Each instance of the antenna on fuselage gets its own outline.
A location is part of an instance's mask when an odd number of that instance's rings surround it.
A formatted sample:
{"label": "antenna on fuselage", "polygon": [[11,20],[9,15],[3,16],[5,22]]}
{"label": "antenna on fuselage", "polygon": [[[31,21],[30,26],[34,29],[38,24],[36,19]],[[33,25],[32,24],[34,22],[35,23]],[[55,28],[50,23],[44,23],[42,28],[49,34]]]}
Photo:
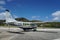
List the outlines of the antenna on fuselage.
{"label": "antenna on fuselage", "polygon": [[10,12],[7,8],[5,11]]}

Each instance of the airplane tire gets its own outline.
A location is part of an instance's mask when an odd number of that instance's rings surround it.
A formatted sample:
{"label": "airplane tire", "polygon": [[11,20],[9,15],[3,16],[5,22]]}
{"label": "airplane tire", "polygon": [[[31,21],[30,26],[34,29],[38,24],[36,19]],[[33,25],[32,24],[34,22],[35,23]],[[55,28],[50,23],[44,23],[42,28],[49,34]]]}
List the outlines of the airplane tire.
{"label": "airplane tire", "polygon": [[29,29],[22,29],[25,31],[29,31]]}
{"label": "airplane tire", "polygon": [[22,29],[25,31],[26,31],[26,29]]}
{"label": "airplane tire", "polygon": [[35,27],[33,30],[33,31],[37,31]]}
{"label": "airplane tire", "polygon": [[28,29],[23,29],[24,31],[28,31]]}

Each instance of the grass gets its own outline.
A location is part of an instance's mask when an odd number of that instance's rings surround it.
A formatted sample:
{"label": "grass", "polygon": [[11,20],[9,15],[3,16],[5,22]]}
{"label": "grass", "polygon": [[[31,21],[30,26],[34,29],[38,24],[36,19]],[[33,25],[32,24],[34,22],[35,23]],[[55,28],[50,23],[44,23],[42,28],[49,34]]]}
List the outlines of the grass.
{"label": "grass", "polygon": [[4,25],[6,26],[0,26],[0,27],[11,28],[18,28],[18,26],[8,26]]}

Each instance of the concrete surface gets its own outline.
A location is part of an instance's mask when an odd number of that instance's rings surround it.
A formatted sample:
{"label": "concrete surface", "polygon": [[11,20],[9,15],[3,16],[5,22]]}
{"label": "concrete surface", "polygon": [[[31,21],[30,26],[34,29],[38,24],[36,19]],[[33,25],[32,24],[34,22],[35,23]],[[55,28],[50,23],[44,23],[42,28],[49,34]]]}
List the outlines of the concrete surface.
{"label": "concrete surface", "polygon": [[60,40],[60,29],[36,29],[38,30],[34,32],[32,31],[28,32],[24,32],[22,29],[16,28],[9,28],[11,29],[7,28],[0,28],[0,40]]}

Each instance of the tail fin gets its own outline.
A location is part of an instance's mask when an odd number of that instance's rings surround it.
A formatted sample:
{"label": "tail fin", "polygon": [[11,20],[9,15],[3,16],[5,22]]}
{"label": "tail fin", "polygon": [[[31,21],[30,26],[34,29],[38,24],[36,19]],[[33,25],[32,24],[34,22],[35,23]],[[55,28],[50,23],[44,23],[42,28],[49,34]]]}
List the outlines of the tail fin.
{"label": "tail fin", "polygon": [[11,22],[15,22],[16,21],[12,16],[9,11],[10,10],[6,10],[4,15],[6,19],[6,23]]}

